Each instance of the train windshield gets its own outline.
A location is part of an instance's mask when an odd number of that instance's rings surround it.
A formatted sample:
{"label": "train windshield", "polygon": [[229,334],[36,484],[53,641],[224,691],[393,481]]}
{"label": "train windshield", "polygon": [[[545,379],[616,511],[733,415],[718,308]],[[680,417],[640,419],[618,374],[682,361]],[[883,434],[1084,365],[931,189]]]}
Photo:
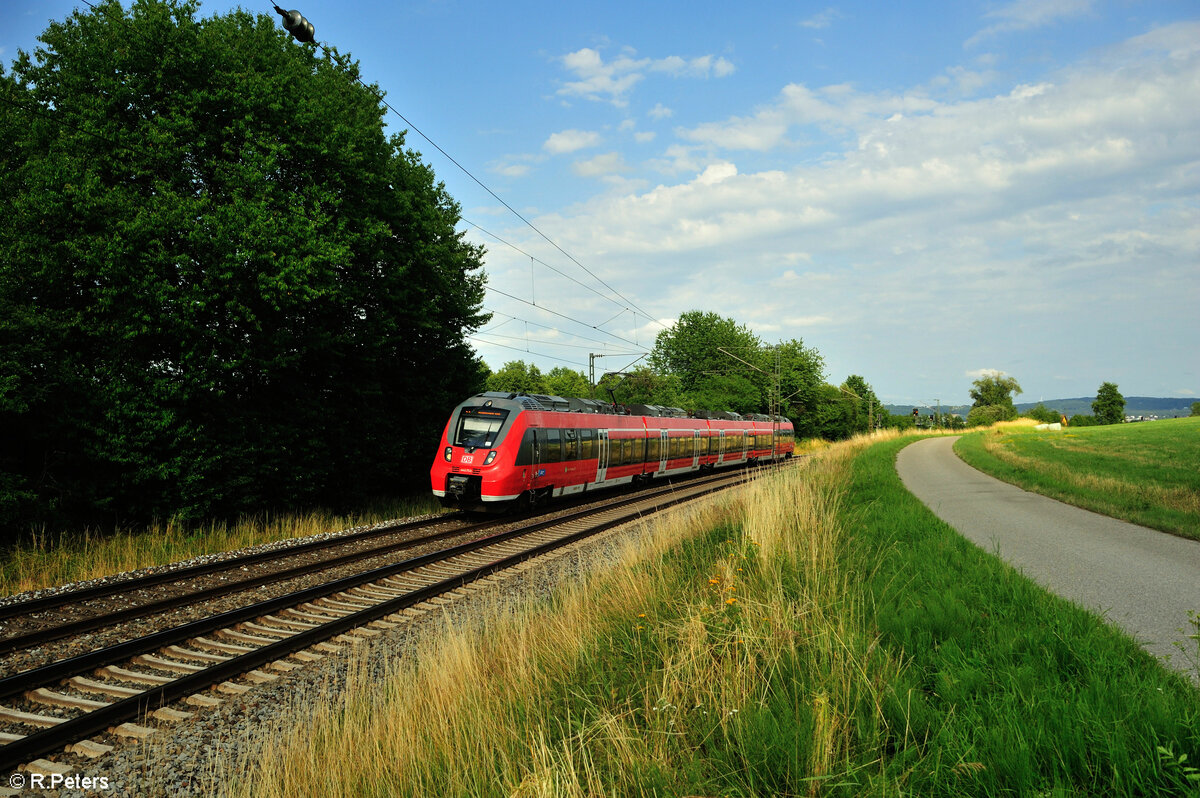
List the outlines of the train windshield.
{"label": "train windshield", "polygon": [[509,413],[508,410],[491,407],[466,407],[461,411],[452,441],[452,445],[470,448],[493,448],[498,441],[498,435]]}

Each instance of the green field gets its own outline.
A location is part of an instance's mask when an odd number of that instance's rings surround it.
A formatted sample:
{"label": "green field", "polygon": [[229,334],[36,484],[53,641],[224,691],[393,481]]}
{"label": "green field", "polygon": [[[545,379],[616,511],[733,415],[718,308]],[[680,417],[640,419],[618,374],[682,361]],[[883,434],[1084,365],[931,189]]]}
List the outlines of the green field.
{"label": "green field", "polygon": [[965,462],[1004,481],[1093,511],[1190,538],[1200,539],[1200,417],[1095,427],[1067,428],[1060,431],[1037,431],[1029,427],[1001,427],[964,436],[955,445],[955,450]]}

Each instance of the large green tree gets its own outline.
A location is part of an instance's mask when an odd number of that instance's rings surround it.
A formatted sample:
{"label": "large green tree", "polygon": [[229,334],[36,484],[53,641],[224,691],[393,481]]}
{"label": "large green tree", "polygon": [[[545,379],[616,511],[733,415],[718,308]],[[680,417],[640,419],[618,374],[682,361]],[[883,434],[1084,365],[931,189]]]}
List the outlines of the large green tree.
{"label": "large green tree", "polygon": [[543,394],[547,391],[545,377],[537,366],[531,363],[527,364],[522,360],[508,361],[497,371],[491,373],[486,380],[486,386],[489,391],[494,391],[514,393]]}
{"label": "large green tree", "polygon": [[[659,333],[649,359],[650,365],[656,372],[673,379],[679,390],[678,402],[689,409],[732,410],[736,412],[768,412],[772,406],[780,407],[785,414],[800,415],[812,412],[822,396],[823,362],[818,352],[795,339],[775,346],[767,346],[745,326],[712,312],[690,311],[682,314],[673,326]],[[675,404],[660,400],[660,404]]]}
{"label": "large green tree", "polygon": [[840,388],[849,393],[855,398],[853,427],[856,432],[864,432],[869,430],[872,424],[882,425],[883,420],[881,416],[883,411],[878,399],[869,383],[861,375],[850,375]]}
{"label": "large green tree", "polygon": [[659,333],[648,360],[651,367],[660,373],[674,375],[679,379],[681,389],[686,393],[705,386],[713,375],[737,375],[754,384],[758,384],[757,373],[747,367],[736,358],[756,364],[763,344],[749,329],[733,320],[711,312],[690,311],[681,314],[675,324]]}
{"label": "large green tree", "polygon": [[969,393],[973,401],[972,410],[968,415],[968,423],[973,425],[993,423],[998,421],[1015,419],[1018,415],[1012,395],[1022,393],[1022,389],[1016,379],[1001,372],[986,373],[975,380]]}
{"label": "large green tree", "polygon": [[20,53],[2,84],[0,214],[0,426],[7,431],[0,490],[7,490],[4,521],[54,515],[90,520],[221,514],[322,502],[343,505],[373,494],[394,492],[401,480],[424,472],[448,408],[480,386],[481,367],[463,337],[483,322],[481,252],[455,231],[460,209],[401,135],[385,136],[379,91],[360,82],[357,64],[336,52],[293,43],[270,16],[240,11],[200,20],[198,0],[136,0],[129,9],[108,0],[47,28],[35,53]]}
{"label": "large green tree", "polygon": [[551,369],[545,376],[545,387],[550,394],[565,397],[591,397],[591,387],[585,375],[581,372],[562,366],[558,366]]}
{"label": "large green tree", "polygon": [[1094,416],[1101,424],[1114,424],[1121,423],[1124,419],[1124,410],[1126,402],[1115,383],[1109,382],[1103,382],[1097,391],[1097,397],[1091,404]]}

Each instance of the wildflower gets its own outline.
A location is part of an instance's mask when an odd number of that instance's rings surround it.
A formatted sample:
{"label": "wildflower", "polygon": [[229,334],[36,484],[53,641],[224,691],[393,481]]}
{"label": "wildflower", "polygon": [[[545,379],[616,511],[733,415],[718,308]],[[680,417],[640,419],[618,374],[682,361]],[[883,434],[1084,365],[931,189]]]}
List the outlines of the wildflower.
{"label": "wildflower", "polygon": [[645,618],[647,614],[643,613],[639,613],[637,617],[641,618]]}
{"label": "wildflower", "polygon": [[736,597],[731,597],[725,602],[728,606],[733,604],[737,601]]}

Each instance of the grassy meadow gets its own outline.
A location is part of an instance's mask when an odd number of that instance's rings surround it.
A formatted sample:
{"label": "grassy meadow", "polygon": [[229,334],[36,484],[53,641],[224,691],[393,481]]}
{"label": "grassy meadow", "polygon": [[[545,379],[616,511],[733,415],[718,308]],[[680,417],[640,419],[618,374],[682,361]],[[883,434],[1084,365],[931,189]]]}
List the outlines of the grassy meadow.
{"label": "grassy meadow", "polygon": [[202,555],[234,550],[266,542],[304,537],[388,520],[442,511],[433,497],[422,496],[379,506],[354,516],[320,512],[259,518],[244,518],[235,523],[214,523],[204,527],[189,527],[170,522],[139,529],[126,529],[103,533],[93,530],[55,536],[46,533],[29,535],[25,540],[0,551],[0,595],[8,595],[185,560]]}
{"label": "grassy meadow", "polygon": [[351,667],[353,689],[318,707],[301,707],[264,736],[264,750],[249,763],[231,765],[216,780],[225,796],[424,796],[810,796],[1189,795],[1200,788],[1200,694],[1184,677],[1163,669],[1130,639],[1040,588],[942,523],[903,488],[893,468],[896,454],[912,437],[831,446],[802,469],[780,470],[704,504],[649,521],[608,566],[517,603],[495,604],[471,625],[449,624],[415,655],[395,657],[378,676],[365,660]]}
{"label": "grassy meadow", "polygon": [[1194,539],[1200,539],[1200,418],[1182,418],[1149,422],[1092,427],[1066,428],[1060,431],[1036,431],[1030,426],[1003,426],[964,436],[955,445],[956,452],[968,463],[986,473],[1030,490],[1100,513]]}

